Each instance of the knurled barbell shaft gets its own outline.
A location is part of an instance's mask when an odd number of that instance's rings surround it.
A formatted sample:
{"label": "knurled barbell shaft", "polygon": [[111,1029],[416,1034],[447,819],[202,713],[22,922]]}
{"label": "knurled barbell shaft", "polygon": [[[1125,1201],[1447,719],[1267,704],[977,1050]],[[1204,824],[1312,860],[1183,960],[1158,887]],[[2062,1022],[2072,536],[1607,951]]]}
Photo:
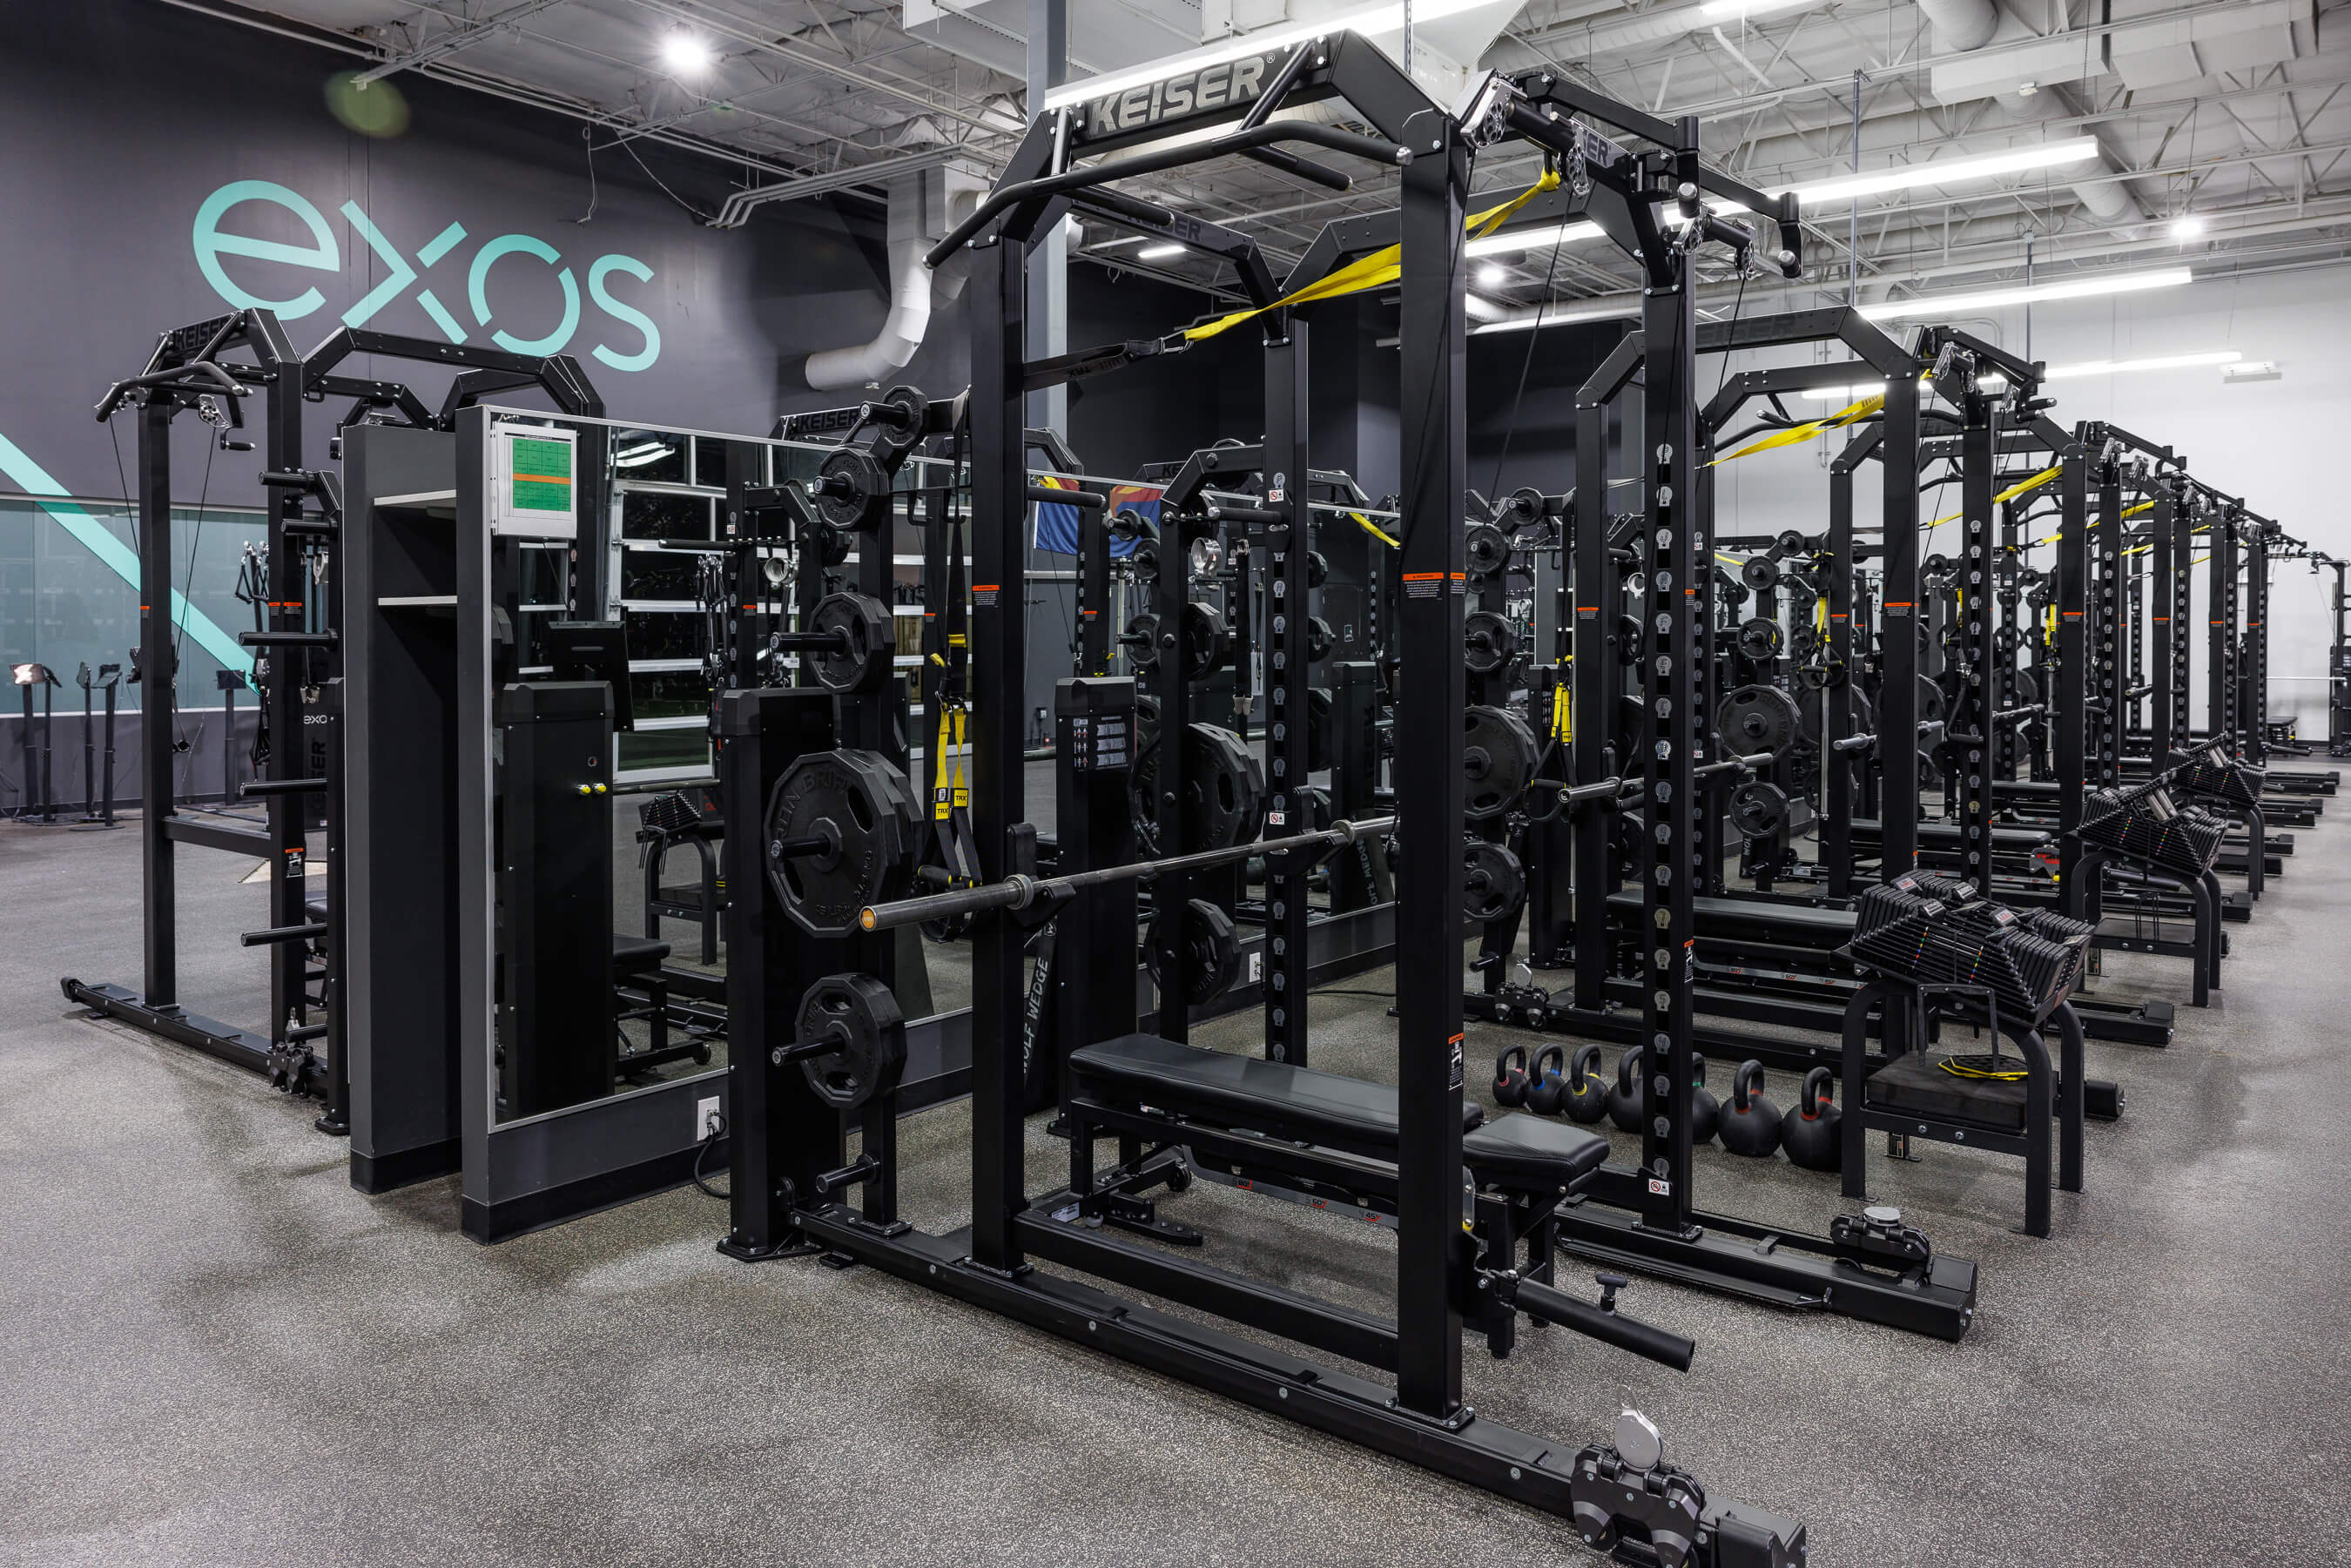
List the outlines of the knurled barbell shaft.
{"label": "knurled barbell shaft", "polygon": [[1217,866],[1256,856],[1314,848],[1341,847],[1395,831],[1397,818],[1391,815],[1360,821],[1343,821],[1316,831],[1042,879],[1016,876],[972,887],[865,907],[858,917],[862,930],[876,932],[924,922],[1008,908],[1023,908],[1041,899],[1059,900],[1085,888],[1118,882],[1152,880],[1161,875]]}

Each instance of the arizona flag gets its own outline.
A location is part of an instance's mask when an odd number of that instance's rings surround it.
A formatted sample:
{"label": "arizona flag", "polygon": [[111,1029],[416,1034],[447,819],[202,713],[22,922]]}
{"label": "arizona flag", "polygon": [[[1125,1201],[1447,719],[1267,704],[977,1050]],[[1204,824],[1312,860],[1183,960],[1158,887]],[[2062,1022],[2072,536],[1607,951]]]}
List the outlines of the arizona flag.
{"label": "arizona flag", "polygon": [[[1079,553],[1080,515],[1078,507],[1065,503],[1041,502],[1036,505],[1035,548],[1040,550],[1072,555]],[[1107,499],[1107,517],[1114,517],[1122,509],[1135,509],[1155,533],[1163,492],[1160,487],[1121,483],[1111,487]],[[1059,489],[1077,489],[1076,483],[1050,475],[1039,476],[1041,486]],[[1130,555],[1137,540],[1113,540],[1113,556]]]}

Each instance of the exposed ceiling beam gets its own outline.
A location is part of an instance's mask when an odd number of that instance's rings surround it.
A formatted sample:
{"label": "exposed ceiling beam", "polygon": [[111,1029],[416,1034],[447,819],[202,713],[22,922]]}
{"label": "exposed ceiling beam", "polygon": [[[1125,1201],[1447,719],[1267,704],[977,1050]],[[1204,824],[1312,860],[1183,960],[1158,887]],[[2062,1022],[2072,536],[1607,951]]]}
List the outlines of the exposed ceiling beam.
{"label": "exposed ceiling beam", "polygon": [[365,86],[406,69],[436,63],[511,27],[530,16],[564,4],[566,0],[521,0],[503,11],[455,26],[419,47],[387,58],[354,77],[357,85]]}

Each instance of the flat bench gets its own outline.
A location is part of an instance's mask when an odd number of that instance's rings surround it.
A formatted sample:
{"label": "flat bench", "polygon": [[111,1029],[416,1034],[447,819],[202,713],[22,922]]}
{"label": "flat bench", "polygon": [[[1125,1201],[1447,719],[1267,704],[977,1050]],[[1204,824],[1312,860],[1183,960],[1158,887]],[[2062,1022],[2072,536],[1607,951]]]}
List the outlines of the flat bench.
{"label": "flat bench", "polygon": [[[1397,1089],[1332,1072],[1185,1045],[1137,1032],[1079,1049],[1069,1059],[1079,1092],[1108,1104],[1147,1107],[1206,1124],[1395,1163],[1400,1135]],[[1463,1102],[1463,1161],[1482,1184],[1520,1191],[1571,1192],[1608,1159],[1609,1140],[1569,1124],[1509,1114],[1487,1124],[1481,1105]]]}

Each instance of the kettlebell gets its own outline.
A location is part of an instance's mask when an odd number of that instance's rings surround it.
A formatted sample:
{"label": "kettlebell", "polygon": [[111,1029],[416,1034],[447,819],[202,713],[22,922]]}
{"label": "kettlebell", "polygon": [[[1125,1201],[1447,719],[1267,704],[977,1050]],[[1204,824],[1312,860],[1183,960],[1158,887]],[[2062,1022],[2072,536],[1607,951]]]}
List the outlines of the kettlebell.
{"label": "kettlebell", "polygon": [[1741,1063],[1735,1075],[1732,1100],[1722,1110],[1719,1139],[1729,1153],[1748,1157],[1769,1157],[1780,1147],[1782,1111],[1761,1092],[1765,1077],[1762,1063],[1751,1059]]}
{"label": "kettlebell", "polygon": [[1565,1090],[1564,1070],[1565,1053],[1563,1045],[1552,1044],[1542,1049],[1534,1058],[1525,1098],[1526,1108],[1539,1115],[1554,1116],[1560,1113]]}
{"label": "kettlebell", "polygon": [[1562,1108],[1571,1120],[1583,1125],[1600,1122],[1607,1113],[1607,1092],[1597,1070],[1603,1054],[1597,1045],[1587,1044],[1580,1047],[1573,1058],[1562,1099]]}
{"label": "kettlebell", "polygon": [[1498,1103],[1506,1107],[1518,1107],[1525,1103],[1530,1083],[1526,1049],[1521,1045],[1510,1045],[1498,1056],[1492,1088],[1493,1095]]}
{"label": "kettlebell", "polygon": [[1617,1129],[1629,1133],[1641,1133],[1646,1119],[1646,1086],[1643,1077],[1646,1059],[1644,1048],[1636,1046],[1627,1049],[1620,1060],[1617,1086],[1607,1094],[1606,1113]]}
{"label": "kettlebell", "polygon": [[1842,1169],[1841,1111],[1833,1103],[1835,1076],[1827,1067],[1815,1067],[1806,1074],[1797,1104],[1784,1113],[1780,1128],[1781,1141],[1791,1161],[1804,1168],[1830,1173]]}
{"label": "kettlebell", "polygon": [[1693,1147],[1708,1144],[1715,1138],[1720,1121],[1719,1102],[1705,1088],[1706,1064],[1704,1057],[1695,1057],[1691,1100],[1690,1134]]}

